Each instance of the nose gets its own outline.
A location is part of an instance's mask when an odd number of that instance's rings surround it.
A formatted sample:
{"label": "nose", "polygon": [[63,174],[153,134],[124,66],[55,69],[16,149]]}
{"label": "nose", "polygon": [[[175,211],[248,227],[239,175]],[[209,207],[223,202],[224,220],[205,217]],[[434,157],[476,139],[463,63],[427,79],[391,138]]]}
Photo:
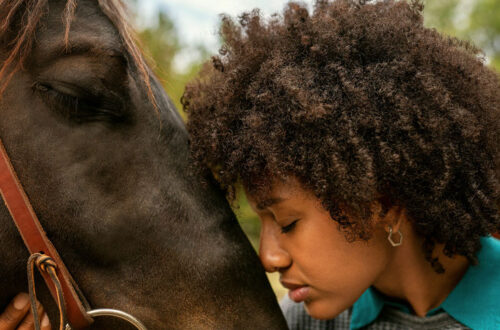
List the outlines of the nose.
{"label": "nose", "polygon": [[288,252],[280,246],[279,236],[281,233],[279,226],[275,223],[270,221],[263,221],[261,229],[260,238],[259,253],[260,259],[267,273],[268,272],[281,271],[279,270],[287,268],[291,265],[292,259]]}

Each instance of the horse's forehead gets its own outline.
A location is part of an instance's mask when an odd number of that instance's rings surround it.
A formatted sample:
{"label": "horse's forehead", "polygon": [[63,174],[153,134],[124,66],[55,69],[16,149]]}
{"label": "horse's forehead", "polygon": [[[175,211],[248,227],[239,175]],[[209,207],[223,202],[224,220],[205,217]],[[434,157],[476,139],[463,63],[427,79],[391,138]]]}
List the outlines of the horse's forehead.
{"label": "horse's forehead", "polygon": [[108,53],[112,55],[122,54],[123,48],[120,36],[118,31],[100,8],[97,1],[78,1],[74,17],[70,22],[70,30],[68,44],[65,40],[65,32],[66,26],[62,18],[66,1],[56,1],[50,2],[50,9],[44,21],[44,28],[39,30],[37,36],[37,53],[43,56],[47,56],[51,59],[55,54],[59,54],[69,50],[77,50],[81,52]]}

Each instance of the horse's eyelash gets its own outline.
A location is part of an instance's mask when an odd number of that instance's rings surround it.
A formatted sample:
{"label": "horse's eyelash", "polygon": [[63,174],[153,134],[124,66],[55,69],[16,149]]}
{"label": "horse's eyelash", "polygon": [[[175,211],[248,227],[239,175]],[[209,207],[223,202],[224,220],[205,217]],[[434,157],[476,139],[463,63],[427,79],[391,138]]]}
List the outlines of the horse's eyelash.
{"label": "horse's eyelash", "polygon": [[95,120],[110,119],[114,121],[120,121],[124,118],[121,114],[109,109],[104,109],[100,107],[96,101],[89,99],[70,95],[56,90],[49,85],[41,83],[35,83],[34,88],[43,98],[51,106],[61,110],[62,114],[68,117],[77,119],[78,120]]}
{"label": "horse's eyelash", "polygon": [[78,111],[80,100],[78,97],[65,94],[51,89],[50,94],[51,92],[56,99],[56,100],[66,107],[72,110],[76,114]]}
{"label": "horse's eyelash", "polygon": [[69,95],[65,93],[60,92],[56,90],[49,85],[38,82],[33,85],[35,91],[36,91],[40,94],[47,100],[58,103],[57,105],[61,105],[66,107],[77,112],[80,102],[80,98],[76,96]]}

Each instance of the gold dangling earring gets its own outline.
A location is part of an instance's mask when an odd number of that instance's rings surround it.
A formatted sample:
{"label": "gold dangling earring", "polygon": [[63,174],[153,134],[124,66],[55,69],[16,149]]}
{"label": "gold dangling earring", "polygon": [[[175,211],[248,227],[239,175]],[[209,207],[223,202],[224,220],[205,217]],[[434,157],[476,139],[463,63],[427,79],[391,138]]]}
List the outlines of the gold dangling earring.
{"label": "gold dangling earring", "polygon": [[403,236],[399,228],[397,234],[398,232],[400,239],[399,237],[399,242],[394,242],[392,238],[393,230],[391,226],[389,226],[389,232],[388,239],[392,246],[395,247],[400,246],[402,244],[403,240]]}

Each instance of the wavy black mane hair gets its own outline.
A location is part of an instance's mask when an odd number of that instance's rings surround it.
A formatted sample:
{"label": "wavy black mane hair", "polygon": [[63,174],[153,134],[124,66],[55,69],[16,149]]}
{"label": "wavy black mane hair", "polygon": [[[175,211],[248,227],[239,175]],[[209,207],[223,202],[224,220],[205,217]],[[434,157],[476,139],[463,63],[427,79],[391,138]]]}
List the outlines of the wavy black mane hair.
{"label": "wavy black mane hair", "polygon": [[375,200],[383,200],[385,205],[397,204],[404,207],[417,233],[424,238],[423,253],[437,272],[445,271],[433,254],[435,243],[444,243],[444,253],[449,256],[460,254],[477,264],[476,253],[480,248],[480,238],[500,230],[499,203],[499,178],[500,104],[498,75],[486,67],[481,52],[469,43],[447,37],[423,26],[421,1],[389,1],[367,2],[317,0],[312,14],[301,3],[289,3],[282,14],[264,21],[258,10],[243,14],[236,21],[223,16],[221,32],[224,42],[219,55],[206,65],[199,78],[186,87],[183,104],[187,113],[192,152],[197,165],[210,168],[232,199],[238,182],[255,192],[270,186],[274,179],[294,176],[317,196],[345,232],[348,239],[369,239],[371,232],[369,205]]}

